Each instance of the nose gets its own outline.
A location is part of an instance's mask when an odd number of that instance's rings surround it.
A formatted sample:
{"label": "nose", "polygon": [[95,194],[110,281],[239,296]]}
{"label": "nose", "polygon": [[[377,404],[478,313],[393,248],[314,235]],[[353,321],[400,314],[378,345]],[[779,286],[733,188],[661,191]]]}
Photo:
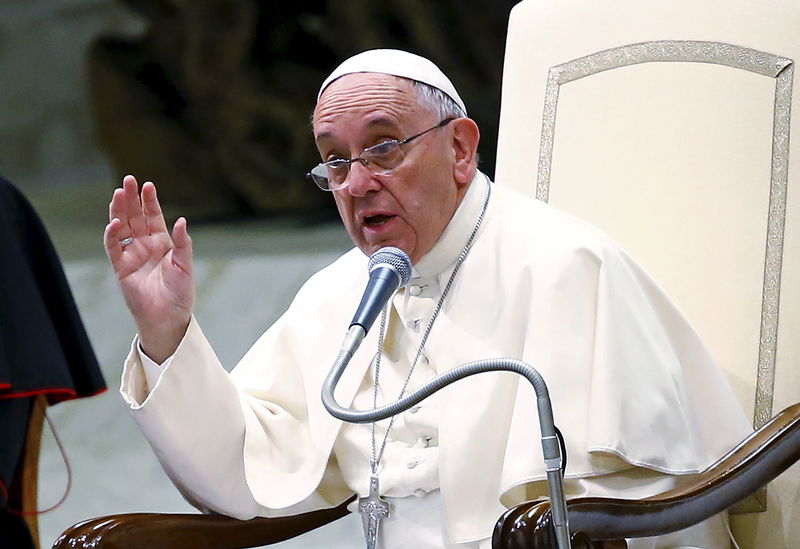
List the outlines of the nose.
{"label": "nose", "polygon": [[348,185],[345,190],[353,196],[360,197],[364,196],[371,191],[377,191],[381,185],[373,173],[360,161],[356,161],[351,164],[348,174]]}

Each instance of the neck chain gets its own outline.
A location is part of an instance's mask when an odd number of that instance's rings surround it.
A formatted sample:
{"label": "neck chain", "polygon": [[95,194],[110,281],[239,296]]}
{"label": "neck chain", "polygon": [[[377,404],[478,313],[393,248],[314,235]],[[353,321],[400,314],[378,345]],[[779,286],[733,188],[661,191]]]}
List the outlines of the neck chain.
{"label": "neck chain", "polygon": [[[385,449],[389,433],[397,416],[393,416],[385,432],[379,452],[376,448],[375,423],[371,423],[371,450],[369,495],[359,499],[358,509],[362,517],[367,549],[377,549],[378,540],[378,533],[380,521],[389,516],[390,511],[388,502],[380,498],[380,490],[377,470]],[[407,388],[416,365],[435,321],[454,280],[470,249],[486,212],[491,191],[491,182],[487,185],[481,212],[467,241],[455,264],[454,268],[433,312],[422,337],[409,371],[404,382],[398,399],[402,398]],[[387,313],[391,303],[387,303],[382,312],[378,347],[375,358],[374,379],[373,408],[377,408],[377,397],[379,384],[380,366],[387,321]]]}
{"label": "neck chain", "polygon": [[[401,399],[404,395],[419,359],[422,354],[425,344],[446,297],[458,273],[470,250],[485,215],[491,193],[491,183],[487,183],[486,190],[481,211],[469,237],[457,260],[447,283],[430,317],[399,395],[397,399]],[[391,304],[391,300],[382,311],[380,329],[378,341],[378,348],[375,356],[373,406],[377,409],[377,402],[381,361],[387,321],[387,312]],[[389,433],[397,416],[393,416],[390,421],[382,440],[380,450],[376,450],[375,422],[371,424],[371,456],[370,465],[372,476],[375,477],[387,443]]]}

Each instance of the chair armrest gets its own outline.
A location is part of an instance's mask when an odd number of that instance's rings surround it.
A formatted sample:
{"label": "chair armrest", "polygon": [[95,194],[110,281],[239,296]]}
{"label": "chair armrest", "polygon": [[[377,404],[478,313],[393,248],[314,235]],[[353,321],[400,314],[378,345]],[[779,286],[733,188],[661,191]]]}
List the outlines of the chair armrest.
{"label": "chair armrest", "polygon": [[111,515],[87,520],[70,527],[56,541],[52,549],[151,549],[155,547],[162,549],[241,549],[273,544],[292,538],[331,522],[347,514],[347,506],[354,498],[350,499],[334,508],[314,511],[297,515],[272,518],[259,518],[243,521],[217,514],[172,514],[142,513]]}
{"label": "chair armrest", "polygon": [[[611,498],[576,498],[568,501],[568,519],[571,532],[581,532],[593,540],[605,540],[657,536],[684,529],[719,513],[745,498],[775,478],[800,459],[800,404],[795,404],[781,412],[716,463],[684,485],[655,496],[639,500],[630,500]],[[494,527],[493,549],[549,548],[552,519],[548,502],[527,502],[507,511]]]}

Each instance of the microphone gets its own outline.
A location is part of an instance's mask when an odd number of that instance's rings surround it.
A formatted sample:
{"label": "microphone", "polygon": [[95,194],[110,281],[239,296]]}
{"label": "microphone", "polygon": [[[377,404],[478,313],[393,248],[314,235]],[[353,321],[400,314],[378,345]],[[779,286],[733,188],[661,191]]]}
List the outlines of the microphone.
{"label": "microphone", "polygon": [[377,316],[397,289],[407,284],[411,275],[411,261],[408,255],[402,250],[396,247],[384,247],[375,252],[370,258],[368,266],[369,280],[357,310],[350,324],[350,329],[355,325],[361,326],[366,334],[374,322]]}

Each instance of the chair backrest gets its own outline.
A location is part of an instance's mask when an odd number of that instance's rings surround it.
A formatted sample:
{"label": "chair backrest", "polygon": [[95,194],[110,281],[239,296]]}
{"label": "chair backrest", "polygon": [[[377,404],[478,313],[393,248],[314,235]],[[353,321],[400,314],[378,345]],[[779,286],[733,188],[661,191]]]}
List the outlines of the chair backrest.
{"label": "chair backrest", "polygon": [[[800,139],[788,139],[800,108],[800,84],[794,81],[795,61],[800,59],[800,3],[795,0],[673,0],[664,3],[641,0],[524,0],[512,10],[505,58],[496,178],[593,223],[614,237],[660,282],[700,333],[748,410],[753,410],[755,427],[762,425],[778,410],[800,400]],[[796,465],[770,486],[768,512],[734,517],[735,534],[743,547],[789,547],[800,531],[800,469]]]}

